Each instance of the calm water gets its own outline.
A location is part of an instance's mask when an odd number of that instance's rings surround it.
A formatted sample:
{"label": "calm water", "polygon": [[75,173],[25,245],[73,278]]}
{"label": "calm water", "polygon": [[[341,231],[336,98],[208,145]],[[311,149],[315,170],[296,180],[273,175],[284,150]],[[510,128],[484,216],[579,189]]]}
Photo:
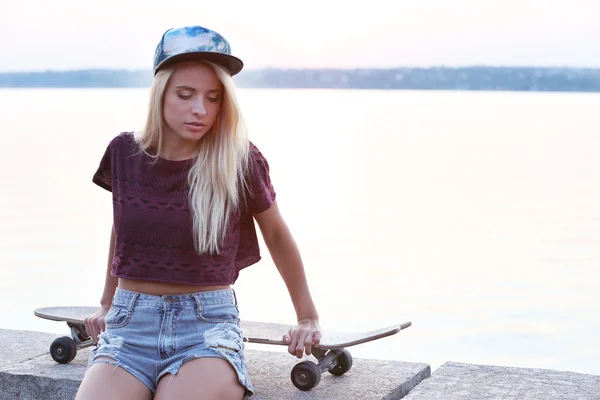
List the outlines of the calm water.
{"label": "calm water", "polygon": [[[414,326],[394,337],[354,348],[353,356],[425,362],[436,368],[446,361],[547,368],[600,374],[600,187],[597,180],[600,169],[600,94],[274,90],[241,90],[239,95],[253,139],[270,161],[278,201],[298,243],[324,327],[339,329],[368,329],[410,319]],[[35,307],[67,304],[96,305],[102,292],[111,222],[111,195],[90,182],[108,141],[120,131],[139,129],[145,118],[147,90],[0,90],[1,132],[0,263],[0,327],[66,333],[63,325],[34,318],[32,311]],[[243,272],[236,286],[243,318],[293,323],[295,316],[287,292],[263,245],[264,260]]]}

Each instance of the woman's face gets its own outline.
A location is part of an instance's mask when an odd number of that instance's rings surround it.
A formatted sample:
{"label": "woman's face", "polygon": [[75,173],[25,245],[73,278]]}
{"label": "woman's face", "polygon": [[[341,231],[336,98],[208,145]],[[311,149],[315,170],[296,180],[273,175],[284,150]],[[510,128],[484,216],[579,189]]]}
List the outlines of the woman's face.
{"label": "woman's face", "polygon": [[168,142],[190,143],[194,145],[212,128],[220,112],[223,95],[223,87],[212,67],[202,63],[181,63],[173,74],[165,90],[163,101],[163,114],[165,122],[165,132]]}

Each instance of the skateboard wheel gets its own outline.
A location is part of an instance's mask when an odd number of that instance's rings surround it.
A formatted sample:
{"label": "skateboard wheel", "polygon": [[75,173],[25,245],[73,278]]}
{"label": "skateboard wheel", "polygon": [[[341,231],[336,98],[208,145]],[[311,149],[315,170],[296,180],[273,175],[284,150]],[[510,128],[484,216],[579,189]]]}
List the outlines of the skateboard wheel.
{"label": "skateboard wheel", "polygon": [[351,355],[348,351],[344,349],[336,358],[337,365],[329,370],[330,373],[336,376],[340,376],[344,374],[350,370],[353,364],[353,360]]}
{"label": "skateboard wheel", "polygon": [[299,363],[294,366],[291,372],[291,380],[295,387],[303,391],[308,391],[317,386],[320,381],[321,377],[321,371],[317,364],[310,361],[304,361]]}
{"label": "skateboard wheel", "polygon": [[57,362],[63,364],[68,363],[74,359],[77,353],[77,348],[75,343],[72,338],[64,336],[54,340],[50,347],[50,353],[53,359]]}

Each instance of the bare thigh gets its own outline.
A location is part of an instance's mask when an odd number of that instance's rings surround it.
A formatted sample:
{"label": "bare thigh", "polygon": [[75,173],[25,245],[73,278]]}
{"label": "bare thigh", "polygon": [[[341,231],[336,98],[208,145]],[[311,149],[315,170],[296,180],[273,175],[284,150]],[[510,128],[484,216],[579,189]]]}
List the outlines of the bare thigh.
{"label": "bare thigh", "polygon": [[103,362],[99,362],[91,366],[86,372],[77,394],[76,400],[103,400],[107,399],[116,400],[152,400],[152,393],[144,384],[135,377],[123,369]]}
{"label": "bare thigh", "polygon": [[155,398],[155,400],[169,400],[199,398],[206,400],[242,400],[245,393],[245,389],[239,382],[237,374],[233,367],[226,360],[211,357],[195,359],[184,363],[175,375],[167,374],[163,376],[159,382]]}

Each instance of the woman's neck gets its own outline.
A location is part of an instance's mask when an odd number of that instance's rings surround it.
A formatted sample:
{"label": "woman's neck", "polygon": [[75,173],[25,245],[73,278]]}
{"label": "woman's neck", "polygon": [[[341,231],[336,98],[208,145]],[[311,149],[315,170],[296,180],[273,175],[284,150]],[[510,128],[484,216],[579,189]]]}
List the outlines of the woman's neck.
{"label": "woman's neck", "polygon": [[194,141],[187,141],[177,137],[173,137],[170,135],[164,135],[159,156],[161,158],[173,161],[181,161],[193,158],[197,155],[198,149],[198,142]]}

